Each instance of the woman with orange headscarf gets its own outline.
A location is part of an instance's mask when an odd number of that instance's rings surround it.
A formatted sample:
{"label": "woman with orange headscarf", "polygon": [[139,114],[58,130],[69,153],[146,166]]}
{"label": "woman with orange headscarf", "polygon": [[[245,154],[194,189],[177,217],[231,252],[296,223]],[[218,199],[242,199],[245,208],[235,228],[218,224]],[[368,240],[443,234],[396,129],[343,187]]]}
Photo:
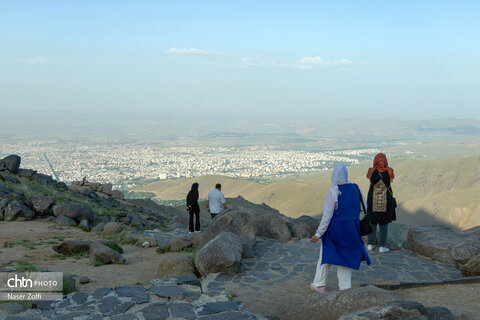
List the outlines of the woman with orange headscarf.
{"label": "woman with orange headscarf", "polygon": [[370,181],[370,185],[367,198],[368,212],[373,229],[372,233],[368,235],[368,241],[367,250],[371,251],[375,248],[376,242],[377,225],[379,229],[379,241],[380,247],[379,252],[384,253],[389,251],[387,246],[388,224],[396,219],[396,211],[395,213],[396,203],[391,186],[391,184],[394,178],[394,170],[388,166],[388,162],[386,156],[382,153],[380,153],[375,156],[373,163],[373,167],[369,168],[366,176]]}

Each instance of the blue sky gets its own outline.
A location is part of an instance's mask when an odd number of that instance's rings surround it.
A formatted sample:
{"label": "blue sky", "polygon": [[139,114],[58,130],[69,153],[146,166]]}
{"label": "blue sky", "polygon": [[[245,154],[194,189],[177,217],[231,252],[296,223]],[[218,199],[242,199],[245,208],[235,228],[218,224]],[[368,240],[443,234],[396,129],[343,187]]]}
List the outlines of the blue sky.
{"label": "blue sky", "polygon": [[480,2],[476,1],[118,1],[0,1],[0,109],[32,110],[117,111],[182,111],[213,112],[218,110],[253,113],[279,112],[364,117],[374,114],[378,117],[418,118],[455,117],[480,118]]}

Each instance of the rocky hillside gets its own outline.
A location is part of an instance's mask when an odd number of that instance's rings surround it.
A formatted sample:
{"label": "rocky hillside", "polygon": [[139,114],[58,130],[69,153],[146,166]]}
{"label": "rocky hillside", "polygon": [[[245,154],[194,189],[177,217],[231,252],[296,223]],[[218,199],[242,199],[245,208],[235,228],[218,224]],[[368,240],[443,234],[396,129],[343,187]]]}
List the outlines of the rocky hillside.
{"label": "rocky hillside", "polygon": [[33,170],[20,168],[21,158],[15,154],[0,160],[0,220],[11,221],[22,220],[46,219],[62,226],[76,226],[85,230],[101,231],[106,223],[120,223],[125,230],[139,230],[161,228],[166,229],[167,225],[171,218],[178,215],[178,211],[172,207],[158,205],[149,199],[125,200],[122,193],[116,190],[112,190],[112,184],[105,184],[91,183],[87,181],[75,182],[69,186],[62,182],[57,182],[50,176],[39,173]]}

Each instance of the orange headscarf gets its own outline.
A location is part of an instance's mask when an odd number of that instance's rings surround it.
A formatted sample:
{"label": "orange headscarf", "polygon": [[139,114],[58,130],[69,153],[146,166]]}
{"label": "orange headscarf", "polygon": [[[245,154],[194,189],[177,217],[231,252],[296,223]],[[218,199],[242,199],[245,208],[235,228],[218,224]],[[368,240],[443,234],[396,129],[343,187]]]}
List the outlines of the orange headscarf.
{"label": "orange headscarf", "polygon": [[378,153],[375,157],[373,163],[373,167],[369,168],[367,174],[367,178],[370,179],[374,170],[376,169],[380,172],[383,172],[388,171],[389,176],[391,181],[393,181],[394,177],[394,172],[392,168],[388,167],[388,162],[386,156],[382,153]]}

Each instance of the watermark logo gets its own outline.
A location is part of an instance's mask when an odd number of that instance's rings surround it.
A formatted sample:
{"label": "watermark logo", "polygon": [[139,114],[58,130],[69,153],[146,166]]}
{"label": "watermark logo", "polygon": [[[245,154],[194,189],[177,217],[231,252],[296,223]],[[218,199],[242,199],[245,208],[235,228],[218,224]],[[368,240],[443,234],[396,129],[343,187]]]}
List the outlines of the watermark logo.
{"label": "watermark logo", "polygon": [[59,272],[29,272],[25,273],[19,272],[0,272],[0,301],[45,300],[51,301],[63,299],[63,273]]}

